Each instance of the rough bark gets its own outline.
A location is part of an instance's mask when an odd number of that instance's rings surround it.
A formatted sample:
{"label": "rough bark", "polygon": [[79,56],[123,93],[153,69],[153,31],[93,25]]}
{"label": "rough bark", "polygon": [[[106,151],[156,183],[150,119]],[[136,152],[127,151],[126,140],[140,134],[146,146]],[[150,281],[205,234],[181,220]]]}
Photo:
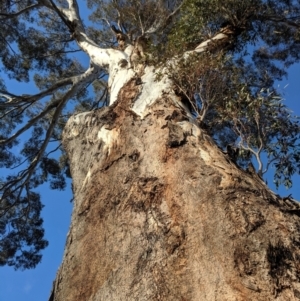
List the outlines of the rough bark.
{"label": "rough bark", "polygon": [[195,124],[189,121],[184,111],[165,95],[155,102],[148,114],[142,118],[130,110],[140,88],[133,79],[120,91],[118,101],[108,108],[75,116],[70,119],[64,132],[64,145],[70,158],[75,199],[71,226],[67,240],[63,262],[58,272],[50,300],[60,301],[139,300],[197,301],[202,300],[300,300],[300,236],[300,210],[298,204],[288,200],[281,199],[271,192],[257,175],[240,170],[213,142],[209,136]]}

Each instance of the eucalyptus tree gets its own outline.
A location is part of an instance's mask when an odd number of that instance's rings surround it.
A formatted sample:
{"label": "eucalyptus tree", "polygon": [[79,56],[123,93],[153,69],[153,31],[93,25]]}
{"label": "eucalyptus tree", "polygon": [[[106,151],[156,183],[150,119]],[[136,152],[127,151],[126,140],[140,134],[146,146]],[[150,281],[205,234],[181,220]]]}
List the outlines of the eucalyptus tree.
{"label": "eucalyptus tree", "polygon": [[[245,300],[247,294],[256,300],[267,300],[273,292],[281,301],[300,295],[297,259],[300,255],[294,244],[299,244],[299,207],[291,198],[281,199],[267,188],[262,179],[269,166],[275,166],[274,182],[278,185],[292,186],[291,176],[300,170],[299,120],[289,112],[273,83],[285,76],[288,67],[300,60],[300,2],[296,1],[142,0],[89,0],[83,3],[75,0],[34,0],[16,1],[8,0],[1,3],[0,32],[2,69],[8,78],[23,82],[34,82],[39,92],[26,95],[7,90],[3,76],[0,83],[0,145],[1,166],[13,172],[1,180],[0,263],[22,268],[32,268],[41,260],[41,249],[47,247],[40,215],[42,204],[36,188],[48,181],[51,189],[65,189],[65,177],[72,176],[75,200],[72,220],[63,263],[54,285],[50,300],[134,300],[212,300],[214,293],[216,300]],[[81,64],[83,52],[89,58],[89,66]],[[285,224],[284,228],[274,230],[274,222]],[[85,5],[91,13],[88,20]],[[233,244],[224,249],[231,239]],[[15,149],[22,149],[17,156]]]}

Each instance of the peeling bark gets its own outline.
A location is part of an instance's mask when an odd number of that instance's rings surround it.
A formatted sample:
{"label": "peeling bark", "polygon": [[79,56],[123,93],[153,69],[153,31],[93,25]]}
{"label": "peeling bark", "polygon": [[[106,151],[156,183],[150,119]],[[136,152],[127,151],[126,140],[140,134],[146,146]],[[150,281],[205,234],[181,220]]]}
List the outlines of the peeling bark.
{"label": "peeling bark", "polygon": [[218,148],[207,134],[189,119],[185,111],[175,103],[172,93],[162,94],[142,116],[132,110],[141,92],[135,80],[131,80],[121,89],[117,100],[112,106],[96,111],[75,116],[70,119],[64,131],[64,145],[70,157],[75,199],[71,227],[68,235],[63,262],[58,272],[51,300],[57,301],[80,300],[92,301],[107,300],[168,300],[172,301],[227,300],[300,300],[300,294],[300,234],[300,209],[297,203],[281,199],[270,191],[259,177],[241,170]]}

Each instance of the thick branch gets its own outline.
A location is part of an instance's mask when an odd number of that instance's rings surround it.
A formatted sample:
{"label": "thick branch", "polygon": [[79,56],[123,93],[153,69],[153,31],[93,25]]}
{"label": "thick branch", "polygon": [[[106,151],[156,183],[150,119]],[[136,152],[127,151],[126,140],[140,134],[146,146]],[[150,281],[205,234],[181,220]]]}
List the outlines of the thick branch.
{"label": "thick branch", "polygon": [[[78,5],[76,0],[68,0],[69,8],[67,9],[60,8],[52,5],[51,9],[57,12],[60,17],[67,25],[73,38],[74,38],[80,48],[89,55],[92,63],[93,64],[99,67],[108,69],[113,66],[119,65],[125,67],[128,63],[128,56],[123,52],[118,50],[112,49],[104,49],[100,47],[92,40],[87,36],[81,18],[80,18]],[[48,0],[41,0],[45,4]],[[54,2],[49,0],[52,4]],[[47,7],[50,8],[48,3]]]}
{"label": "thick branch", "polygon": [[219,45],[220,41],[222,44],[226,44],[230,42],[232,37],[234,34],[234,32],[226,28],[224,29],[223,29],[213,37],[199,44],[194,50],[186,52],[186,54],[195,53],[201,53],[206,51],[210,49],[210,50],[214,50],[214,48],[216,48],[220,47]]}
{"label": "thick branch", "polygon": [[58,8],[55,3],[51,0],[48,1],[51,3],[53,10],[57,13],[60,18],[65,24],[69,29],[72,34],[74,31],[74,26],[71,21],[67,19],[64,15],[63,10],[62,8]]}

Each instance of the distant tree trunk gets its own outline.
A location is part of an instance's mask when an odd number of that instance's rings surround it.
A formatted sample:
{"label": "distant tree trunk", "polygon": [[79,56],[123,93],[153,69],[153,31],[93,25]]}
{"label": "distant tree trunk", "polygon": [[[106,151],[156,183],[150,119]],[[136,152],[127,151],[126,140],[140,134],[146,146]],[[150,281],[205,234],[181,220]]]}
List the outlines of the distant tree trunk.
{"label": "distant tree trunk", "polygon": [[[71,225],[67,240],[63,262],[58,272],[50,300],[61,301],[90,301],[161,300],[165,301],[246,300],[300,300],[300,218],[300,211],[297,204],[288,199],[284,200],[274,195],[256,174],[241,170],[218,148],[207,134],[188,118],[186,111],[172,100],[167,93],[161,95],[142,117],[131,110],[140,92],[140,82],[132,79],[120,90],[117,101],[109,107],[75,116],[70,119],[64,132],[64,144],[70,159],[75,199]],[[147,92],[151,98],[151,89]]]}

